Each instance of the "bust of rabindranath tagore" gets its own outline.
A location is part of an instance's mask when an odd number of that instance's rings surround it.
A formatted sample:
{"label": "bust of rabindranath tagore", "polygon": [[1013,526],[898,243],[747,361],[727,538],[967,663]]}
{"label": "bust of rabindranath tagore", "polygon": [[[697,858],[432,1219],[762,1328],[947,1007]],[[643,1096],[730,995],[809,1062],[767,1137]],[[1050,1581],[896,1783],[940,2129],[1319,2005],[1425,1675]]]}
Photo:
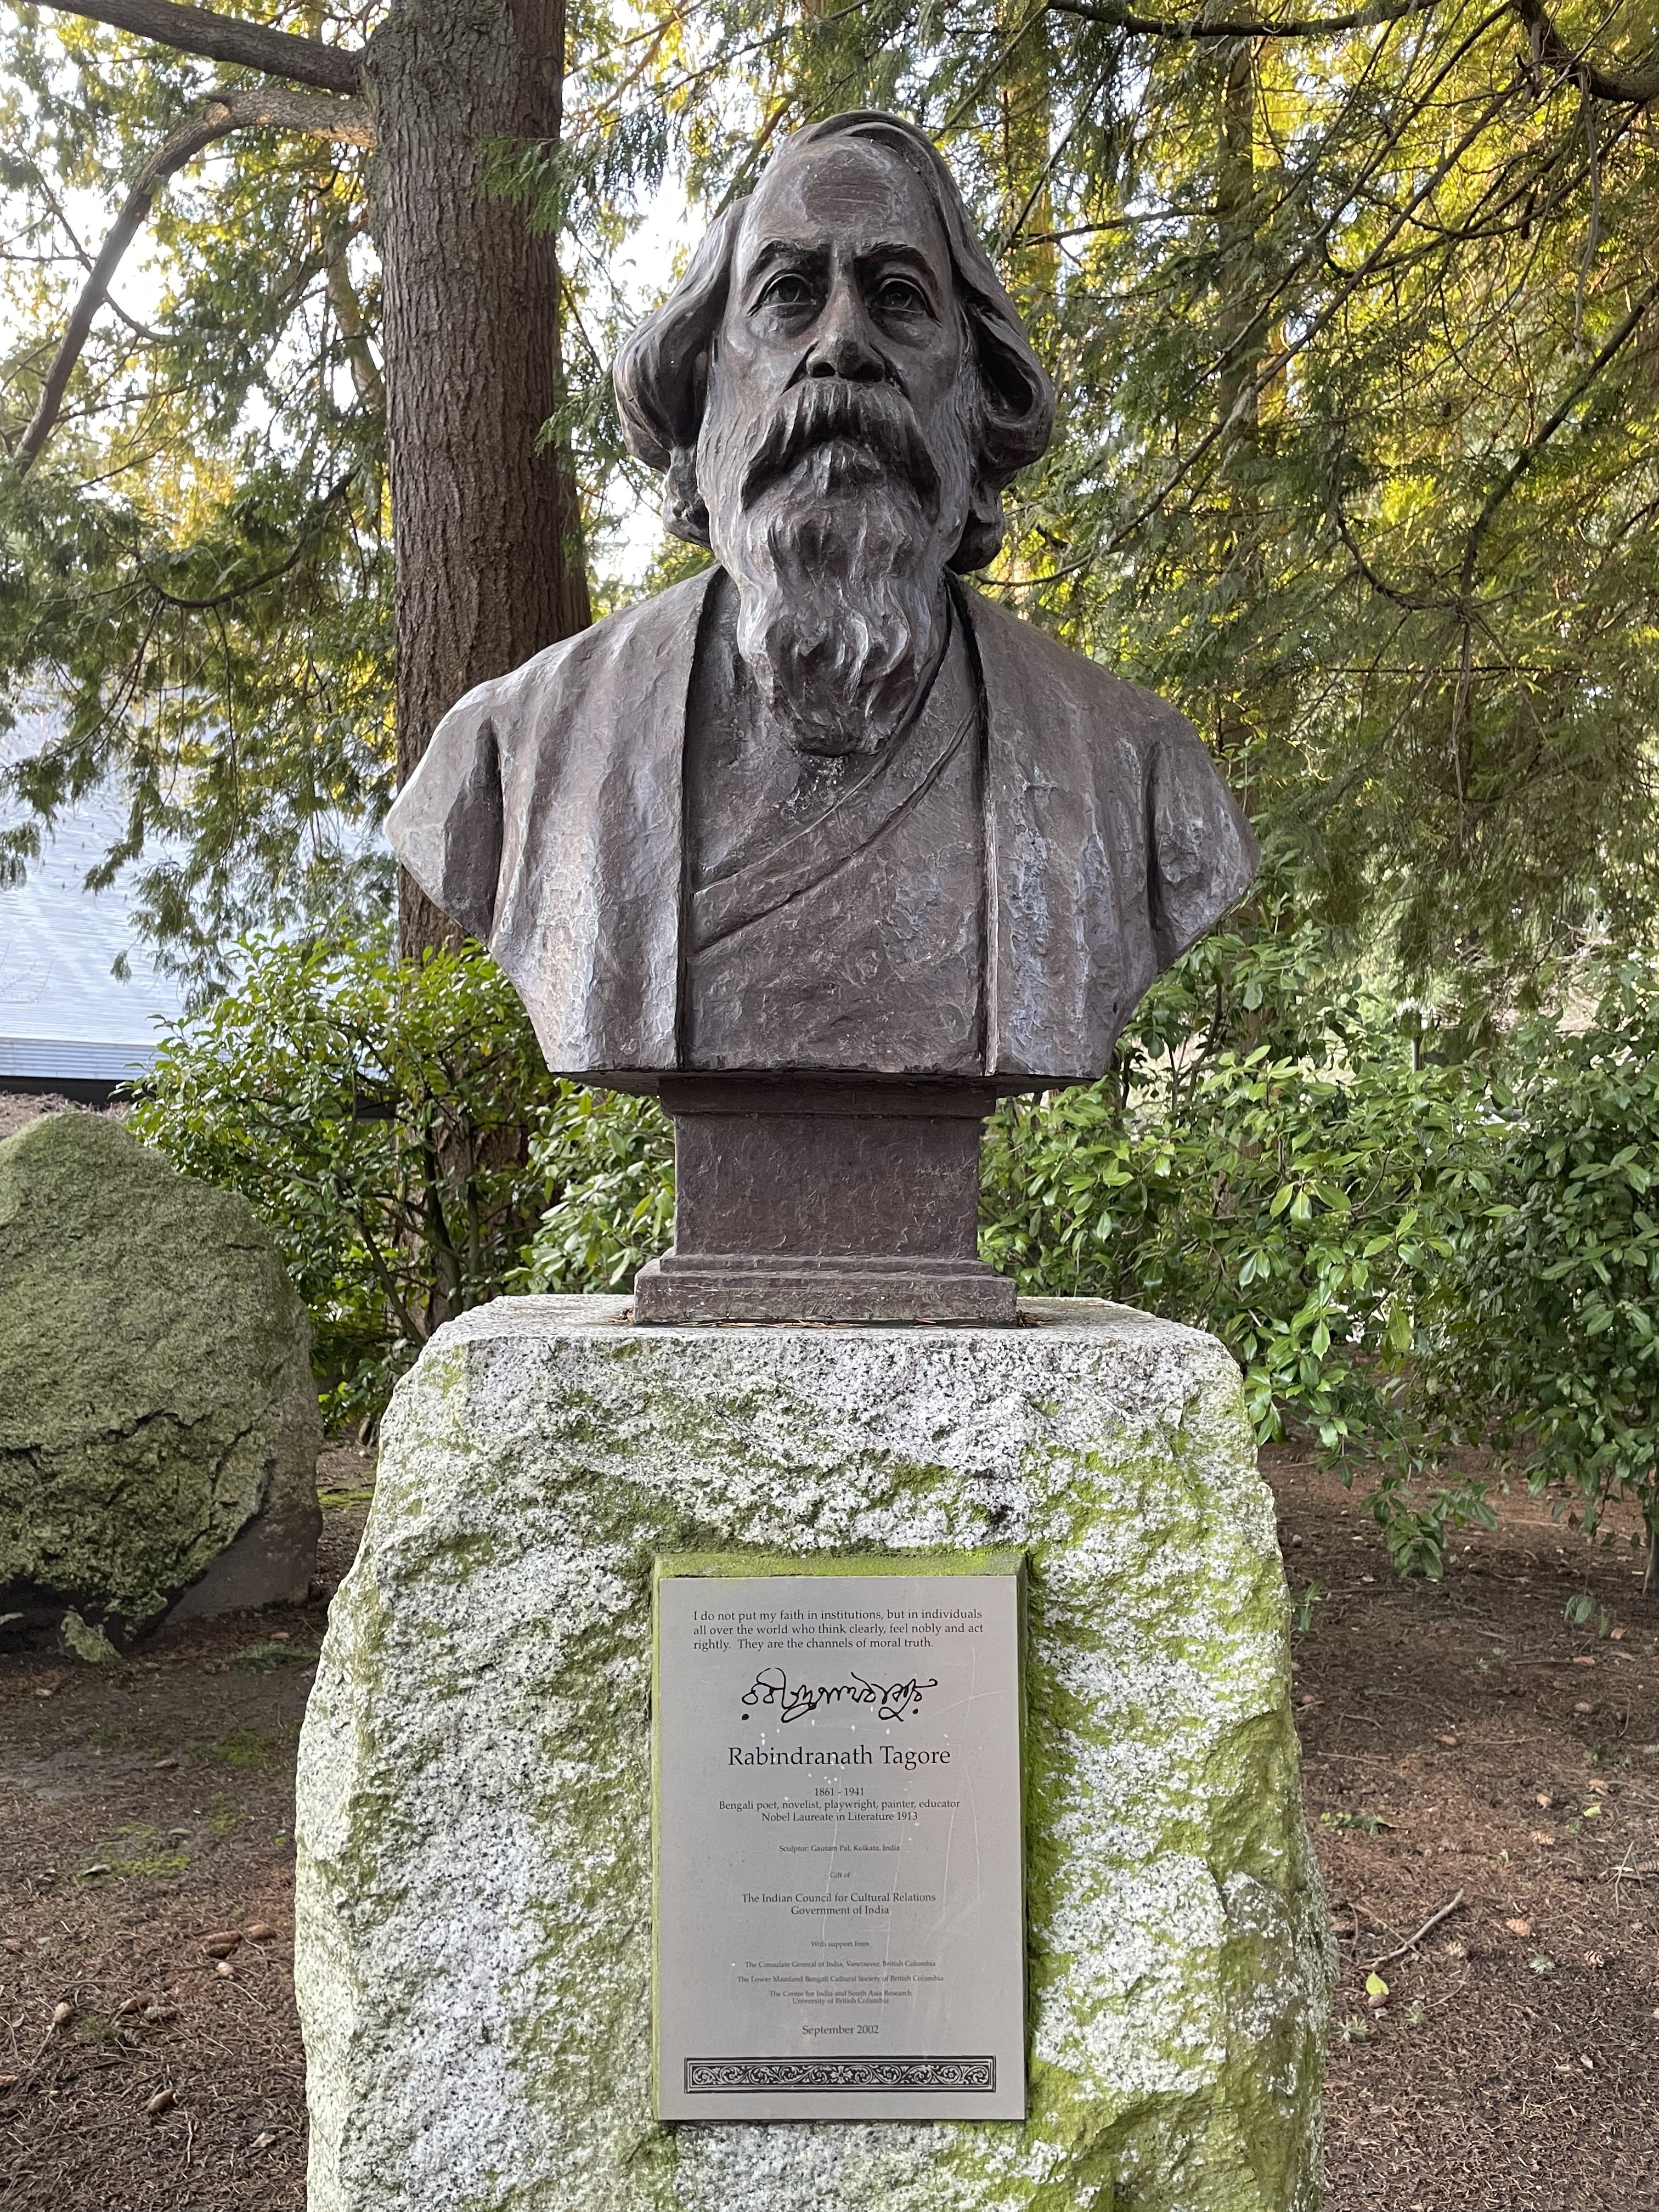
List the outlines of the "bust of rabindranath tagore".
{"label": "bust of rabindranath tagore", "polygon": [[640,1318],[1010,1319],[1012,1290],[973,1259],[973,1169],[981,1121],[997,1094],[1094,1079],[1146,988],[1243,894],[1255,870],[1255,842],[1199,738],[1178,712],[976,594],[962,580],[998,550],[1004,488],[1048,443],[1054,393],[937,152],[910,125],[853,113],[800,131],[706,235],[676,291],[628,340],[614,368],[617,402],[632,451],[666,475],[666,526],[713,552],[713,565],[469,693],[443,720],[388,823],[403,864],[444,911],[486,944],[521,994],[553,1071],[660,1095],[675,1118],[680,1175],[675,1251],[639,1283]]}

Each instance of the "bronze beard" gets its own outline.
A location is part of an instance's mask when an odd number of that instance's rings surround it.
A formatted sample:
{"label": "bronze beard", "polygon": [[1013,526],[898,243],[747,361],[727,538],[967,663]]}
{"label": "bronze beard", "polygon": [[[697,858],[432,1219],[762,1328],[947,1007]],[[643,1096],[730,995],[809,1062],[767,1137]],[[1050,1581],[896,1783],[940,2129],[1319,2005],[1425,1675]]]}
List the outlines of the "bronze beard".
{"label": "bronze beard", "polygon": [[972,445],[962,394],[934,427],[931,446],[908,400],[893,386],[834,378],[810,378],[792,387],[758,434],[712,391],[697,449],[697,482],[708,512],[710,546],[738,591],[738,648],[767,707],[800,750],[822,757],[875,751],[900,727],[943,644],[946,617],[944,568],[968,513]]}

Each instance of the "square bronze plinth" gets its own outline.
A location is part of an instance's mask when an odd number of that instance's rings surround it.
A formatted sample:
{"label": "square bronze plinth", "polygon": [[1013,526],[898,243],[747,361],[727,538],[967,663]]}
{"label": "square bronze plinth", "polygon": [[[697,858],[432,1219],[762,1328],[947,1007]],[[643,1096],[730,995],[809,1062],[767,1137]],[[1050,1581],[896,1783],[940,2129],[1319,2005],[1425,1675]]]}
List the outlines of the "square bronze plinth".
{"label": "square bronze plinth", "polygon": [[635,1320],[644,1324],[818,1322],[1012,1325],[1016,1287],[977,1258],[978,1158],[983,1122],[995,1102],[988,1084],[687,1077],[664,1079],[659,1092],[676,1127],[676,1245],[635,1279]]}

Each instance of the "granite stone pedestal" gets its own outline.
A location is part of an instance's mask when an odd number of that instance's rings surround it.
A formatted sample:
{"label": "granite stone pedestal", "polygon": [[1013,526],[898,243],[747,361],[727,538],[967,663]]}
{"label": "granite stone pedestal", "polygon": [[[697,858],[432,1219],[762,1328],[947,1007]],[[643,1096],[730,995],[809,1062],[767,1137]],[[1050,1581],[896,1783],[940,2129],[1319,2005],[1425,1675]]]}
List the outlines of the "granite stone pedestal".
{"label": "granite stone pedestal", "polygon": [[[1289,1703],[1286,1589],[1233,1363],[1209,1337],[1099,1302],[1030,1303],[1016,1328],[630,1328],[622,1299],[514,1298],[479,1310],[439,1332],[393,1400],[363,1547],[336,1601],[301,1745],[297,1968],[312,2124],[310,2212],[1308,2212],[1318,2203],[1320,2060],[1331,1968],[1327,1915],[1304,1827]],[[1030,1562],[1026,1752],[1030,2118],[1026,2121],[658,2124],[651,2104],[650,1577],[655,1553],[932,1553],[991,1546],[1024,1550]]]}

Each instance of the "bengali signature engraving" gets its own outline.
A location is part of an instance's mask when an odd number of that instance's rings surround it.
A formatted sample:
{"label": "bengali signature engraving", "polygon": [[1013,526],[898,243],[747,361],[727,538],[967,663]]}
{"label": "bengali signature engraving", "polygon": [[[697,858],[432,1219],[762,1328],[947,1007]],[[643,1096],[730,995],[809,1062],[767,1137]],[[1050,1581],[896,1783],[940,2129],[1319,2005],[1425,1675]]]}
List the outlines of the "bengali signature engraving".
{"label": "bengali signature engraving", "polygon": [[741,1699],[744,1707],[774,1707],[785,1724],[830,1706],[874,1707],[880,1720],[904,1721],[920,1710],[924,1692],[938,1686],[936,1677],[923,1681],[914,1677],[888,1685],[870,1681],[851,1671],[844,1682],[814,1685],[803,1681],[792,1685],[782,1667],[772,1666],[761,1669]]}
{"label": "bengali signature engraving", "polygon": [[750,2092],[927,2091],[995,2092],[996,2063],[994,2057],[973,2057],[830,2059],[826,2058],[693,2057],[684,2061],[686,2094],[727,2094]]}

